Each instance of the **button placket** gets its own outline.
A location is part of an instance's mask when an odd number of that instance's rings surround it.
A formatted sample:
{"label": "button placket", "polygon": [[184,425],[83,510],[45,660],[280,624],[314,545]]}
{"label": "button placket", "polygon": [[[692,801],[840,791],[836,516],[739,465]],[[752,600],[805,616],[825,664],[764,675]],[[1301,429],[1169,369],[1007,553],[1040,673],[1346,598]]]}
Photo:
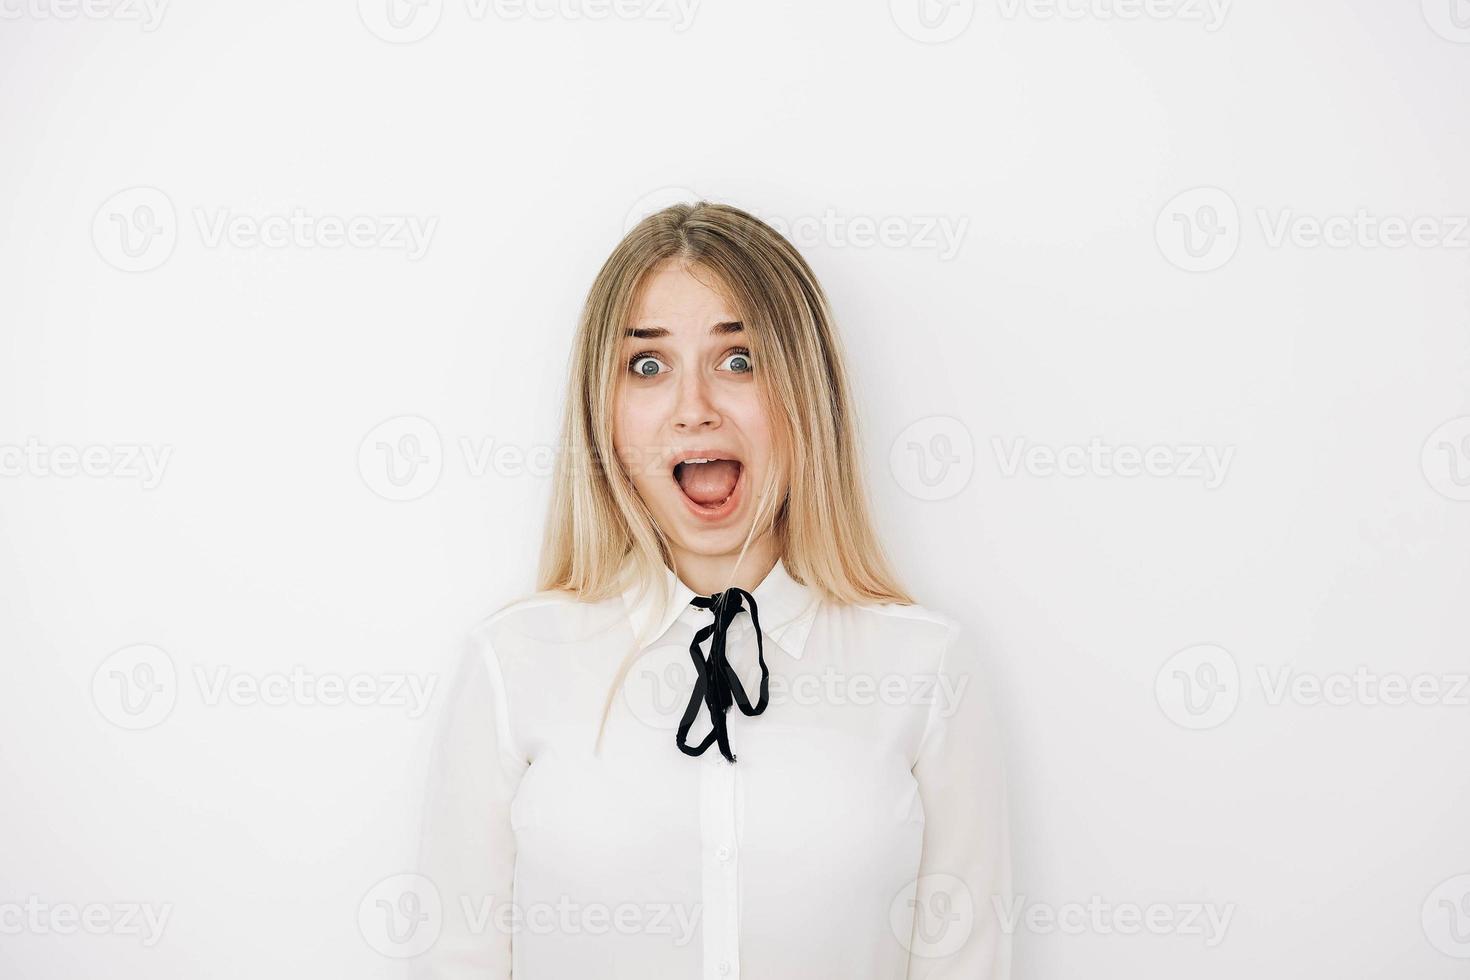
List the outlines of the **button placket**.
{"label": "button placket", "polygon": [[717,754],[711,753],[701,757],[701,817],[703,924],[704,980],[730,980],[739,976],[739,916],[738,848],[736,815],[737,769]]}

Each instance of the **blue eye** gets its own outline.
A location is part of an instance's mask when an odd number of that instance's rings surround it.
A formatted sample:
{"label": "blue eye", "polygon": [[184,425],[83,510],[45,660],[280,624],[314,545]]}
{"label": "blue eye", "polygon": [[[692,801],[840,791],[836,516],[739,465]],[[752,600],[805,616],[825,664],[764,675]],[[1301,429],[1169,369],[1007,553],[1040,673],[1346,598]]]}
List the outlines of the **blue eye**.
{"label": "blue eye", "polygon": [[750,373],[753,369],[753,365],[749,350],[742,348],[732,352],[727,357],[727,362],[734,362],[734,366],[729,369],[735,373]]}
{"label": "blue eye", "polygon": [[661,373],[658,369],[659,362],[650,352],[641,352],[633,356],[628,363],[628,369],[634,374],[640,377],[651,377]]}

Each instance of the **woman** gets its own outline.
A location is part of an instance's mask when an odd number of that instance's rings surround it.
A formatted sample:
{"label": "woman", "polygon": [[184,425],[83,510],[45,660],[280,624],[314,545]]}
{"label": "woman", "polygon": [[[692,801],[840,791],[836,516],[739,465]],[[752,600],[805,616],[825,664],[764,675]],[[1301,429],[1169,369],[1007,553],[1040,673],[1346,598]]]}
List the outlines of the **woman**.
{"label": "woman", "polygon": [[896,583],[868,519],[849,386],[825,297],[804,259],[771,227],[735,207],[702,203],[670,207],[643,220],[617,246],[592,285],[575,343],[558,467],[536,594],[503,607],[475,629],[440,730],[429,786],[420,867],[429,950],[413,960],[420,976],[557,980],[687,978],[781,980],[1007,977],[1009,869],[1002,761],[974,644],[953,619],[915,604]]}

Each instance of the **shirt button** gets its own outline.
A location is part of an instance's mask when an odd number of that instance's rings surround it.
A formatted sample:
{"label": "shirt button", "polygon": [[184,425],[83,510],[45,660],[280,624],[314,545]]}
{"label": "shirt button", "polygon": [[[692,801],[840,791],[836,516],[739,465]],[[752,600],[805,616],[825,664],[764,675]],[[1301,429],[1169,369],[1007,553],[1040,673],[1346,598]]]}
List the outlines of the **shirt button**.
{"label": "shirt button", "polygon": [[721,974],[728,974],[730,971],[730,964],[728,960],[722,960],[719,965],[719,970]]}
{"label": "shirt button", "polygon": [[[728,845],[721,845],[716,852],[717,856],[720,861],[726,861],[730,858],[731,851]],[[728,971],[728,963],[722,963],[722,972]]]}

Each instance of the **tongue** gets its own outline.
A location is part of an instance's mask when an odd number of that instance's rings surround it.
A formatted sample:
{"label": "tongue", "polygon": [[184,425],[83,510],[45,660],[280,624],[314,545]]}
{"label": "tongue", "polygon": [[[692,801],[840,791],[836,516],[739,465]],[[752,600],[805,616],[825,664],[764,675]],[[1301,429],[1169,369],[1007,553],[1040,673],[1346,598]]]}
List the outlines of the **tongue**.
{"label": "tongue", "polygon": [[732,460],[718,460],[707,463],[683,464],[678,469],[678,479],[683,490],[690,499],[703,506],[712,506],[720,503],[732,493],[739,476],[740,464]]}

